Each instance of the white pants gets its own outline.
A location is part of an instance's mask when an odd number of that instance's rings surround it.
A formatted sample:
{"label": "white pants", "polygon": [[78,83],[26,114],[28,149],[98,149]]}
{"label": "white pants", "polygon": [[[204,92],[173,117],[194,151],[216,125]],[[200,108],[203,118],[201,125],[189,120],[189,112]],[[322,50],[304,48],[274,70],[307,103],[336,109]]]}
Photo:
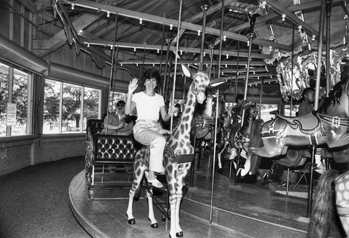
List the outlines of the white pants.
{"label": "white pants", "polygon": [[150,153],[149,170],[160,173],[164,173],[163,158],[163,154],[166,143],[166,138],[162,135],[170,132],[162,128],[160,124],[154,121],[148,120],[141,120],[136,123],[133,129],[134,138],[140,143],[146,146],[150,146]]}

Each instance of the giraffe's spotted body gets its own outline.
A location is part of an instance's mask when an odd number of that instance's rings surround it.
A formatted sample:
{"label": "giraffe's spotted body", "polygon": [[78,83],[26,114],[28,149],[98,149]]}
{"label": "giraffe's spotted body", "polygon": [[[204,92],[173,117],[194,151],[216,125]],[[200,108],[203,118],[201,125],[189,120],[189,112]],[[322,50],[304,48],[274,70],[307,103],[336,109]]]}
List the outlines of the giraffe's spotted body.
{"label": "giraffe's spotted body", "polygon": [[[187,99],[181,119],[180,123],[169,139],[166,146],[170,150],[165,150],[163,164],[165,169],[165,173],[168,185],[168,190],[170,195],[171,225],[170,235],[173,237],[183,232],[179,225],[179,210],[182,197],[182,189],[184,185],[186,176],[192,163],[173,163],[172,158],[173,154],[194,154],[194,149],[190,142],[190,133],[196,102],[202,103],[205,99],[205,91],[209,84],[209,78],[207,74],[199,72],[193,76],[193,81],[188,92]],[[129,221],[133,219],[132,208],[134,195],[139,186],[145,172],[148,168],[149,154],[149,148],[143,148],[137,152],[134,165],[134,181],[129,196],[129,203],[127,213]],[[152,200],[149,194],[147,194],[148,198],[149,214],[149,218],[152,224],[158,224],[154,216]],[[171,153],[167,151],[173,151]]]}

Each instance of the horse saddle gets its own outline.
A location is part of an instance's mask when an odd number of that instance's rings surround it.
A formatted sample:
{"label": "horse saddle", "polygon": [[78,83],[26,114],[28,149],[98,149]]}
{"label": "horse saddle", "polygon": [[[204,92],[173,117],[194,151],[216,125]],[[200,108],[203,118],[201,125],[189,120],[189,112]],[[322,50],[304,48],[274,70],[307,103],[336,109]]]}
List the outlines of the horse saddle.
{"label": "horse saddle", "polygon": [[299,129],[303,134],[311,135],[315,133],[319,130],[321,125],[320,118],[316,115],[312,113],[299,117],[289,117],[278,115],[276,116],[279,118],[285,120],[292,129],[295,130]]}

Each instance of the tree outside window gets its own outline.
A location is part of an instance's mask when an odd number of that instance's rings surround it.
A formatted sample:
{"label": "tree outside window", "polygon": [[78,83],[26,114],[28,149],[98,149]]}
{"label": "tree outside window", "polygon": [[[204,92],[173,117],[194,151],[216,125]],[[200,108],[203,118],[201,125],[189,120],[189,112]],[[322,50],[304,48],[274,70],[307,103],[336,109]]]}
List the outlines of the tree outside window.
{"label": "tree outside window", "polygon": [[[28,102],[28,88],[29,82],[31,78],[29,74],[4,64],[0,63],[0,136],[5,136],[24,135],[28,134],[27,123],[28,125],[28,109],[29,111]],[[14,103],[15,113],[16,114],[12,116],[14,120],[10,123],[7,110],[8,103]]]}
{"label": "tree outside window", "polygon": [[43,133],[66,133],[83,132],[85,129],[87,120],[90,119],[99,117],[99,106],[100,90],[64,83],[51,80],[45,80],[45,92],[44,115],[44,124]]}

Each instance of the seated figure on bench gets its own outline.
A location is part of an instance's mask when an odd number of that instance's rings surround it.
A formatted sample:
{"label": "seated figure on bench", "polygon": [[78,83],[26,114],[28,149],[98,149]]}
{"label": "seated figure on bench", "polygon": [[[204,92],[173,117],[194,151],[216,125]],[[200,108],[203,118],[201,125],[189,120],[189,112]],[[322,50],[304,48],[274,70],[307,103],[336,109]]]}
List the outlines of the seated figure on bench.
{"label": "seated figure on bench", "polygon": [[[140,83],[145,86],[145,90],[137,93],[133,94],[138,86],[138,79],[134,78],[130,83],[128,87],[128,92],[125,113],[131,113],[136,106],[138,116],[136,124],[133,129],[133,132],[135,140],[146,146],[150,146],[149,172],[145,174],[149,182],[155,187],[160,188],[163,186],[156,178],[155,173],[164,173],[163,160],[163,154],[166,143],[166,139],[163,135],[171,132],[162,128],[159,122],[159,115],[160,113],[163,120],[167,121],[171,118],[171,114],[166,112],[164,100],[163,96],[155,93],[155,88],[160,86],[160,74],[155,69],[152,69],[145,71],[142,81]],[[171,108],[168,112],[172,112]]]}
{"label": "seated figure on bench", "polygon": [[121,100],[116,103],[116,110],[115,114],[111,113],[110,113],[105,117],[104,122],[104,128],[101,132],[101,134],[120,135],[130,136],[133,132],[133,129],[134,123],[132,119],[128,118],[126,114],[125,113],[125,102]]}

